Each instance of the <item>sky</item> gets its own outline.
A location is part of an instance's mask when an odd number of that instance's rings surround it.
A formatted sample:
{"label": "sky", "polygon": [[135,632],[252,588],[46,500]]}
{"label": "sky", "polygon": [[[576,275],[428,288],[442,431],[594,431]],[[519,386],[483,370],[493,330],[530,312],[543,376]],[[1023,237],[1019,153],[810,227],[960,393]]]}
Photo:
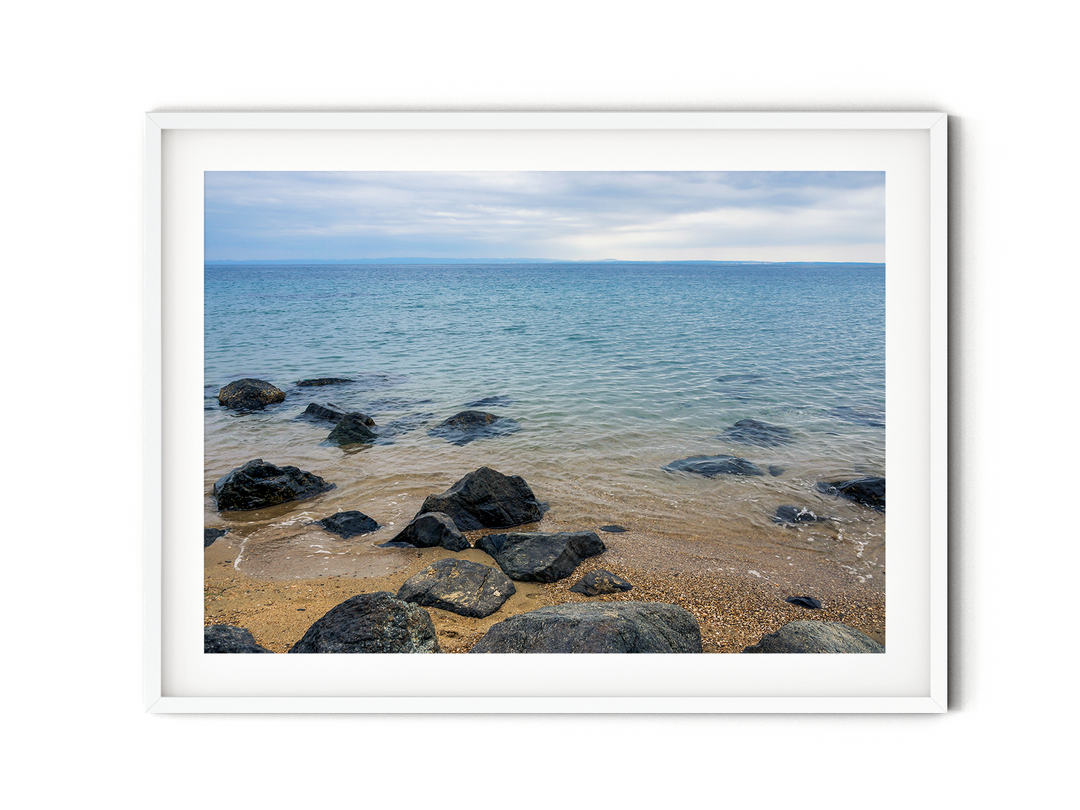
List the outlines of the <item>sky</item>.
{"label": "sky", "polygon": [[885,262],[885,172],[206,172],[205,177],[205,260],[338,261],[396,257],[656,261],[762,261]]}

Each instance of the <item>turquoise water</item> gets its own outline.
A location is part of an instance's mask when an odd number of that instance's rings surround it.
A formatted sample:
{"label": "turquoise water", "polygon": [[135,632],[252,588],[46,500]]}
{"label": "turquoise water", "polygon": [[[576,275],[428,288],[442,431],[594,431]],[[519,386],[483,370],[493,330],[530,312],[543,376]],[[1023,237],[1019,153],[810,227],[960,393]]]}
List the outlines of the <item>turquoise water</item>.
{"label": "turquoise water", "polygon": [[[717,543],[815,548],[861,576],[884,573],[884,516],[815,493],[816,481],[885,474],[885,273],[883,265],[510,264],[466,266],[207,266],[205,273],[205,446],[207,494],[216,477],[252,458],[300,466],[339,484],[337,489],[312,502],[249,515],[218,515],[207,496],[207,524],[265,533],[343,509],[360,509],[387,527],[363,543],[384,542],[411,518],[426,494],[440,491],[481,464],[524,477],[550,509],[545,524],[589,529],[608,522],[655,532],[715,537]],[[330,427],[296,418],[313,401],[368,413],[380,424],[420,425],[384,444],[341,448],[323,443]],[[483,409],[518,421],[519,431],[458,446],[428,434],[427,429],[487,396],[501,399]],[[733,454],[782,473],[757,477],[704,479],[661,469],[674,459],[711,454]],[[264,379],[288,392],[285,402],[254,414],[238,415],[217,405],[217,389],[243,376]],[[746,417],[791,429],[796,441],[776,448],[745,445],[719,438],[723,430]],[[805,505],[838,519],[814,528],[776,526],[771,517],[779,504]],[[353,377],[357,384],[297,389],[301,378]]]}

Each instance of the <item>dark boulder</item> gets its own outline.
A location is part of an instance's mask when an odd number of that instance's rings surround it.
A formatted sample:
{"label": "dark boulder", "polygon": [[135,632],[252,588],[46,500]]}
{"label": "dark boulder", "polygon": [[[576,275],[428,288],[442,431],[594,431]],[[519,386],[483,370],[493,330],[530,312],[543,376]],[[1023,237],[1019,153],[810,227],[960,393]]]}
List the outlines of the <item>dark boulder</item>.
{"label": "dark boulder", "polygon": [[343,511],[317,521],[325,530],[338,535],[345,539],[360,535],[371,533],[379,529],[379,525],[375,520],[359,511]]}
{"label": "dark boulder", "polygon": [[701,629],[691,614],[681,607],[669,604],[626,601],[610,601],[595,603],[575,603],[543,608],[509,618],[491,627],[485,635],[469,652],[474,653],[702,653]]}
{"label": "dark boulder", "polygon": [[290,649],[288,653],[436,653],[441,652],[437,642],[434,626],[430,616],[424,608],[400,600],[390,593],[384,591],[354,596],[334,607],[312,625],[301,639]]}
{"label": "dark boulder", "polygon": [[728,455],[698,456],[674,461],[662,468],[669,472],[688,472],[711,478],[720,475],[760,476],[765,474],[757,466],[745,459]]}
{"label": "dark boulder", "polygon": [[242,511],[258,509],[296,500],[303,500],[333,489],[335,485],[310,472],[303,471],[293,466],[278,467],[259,459],[255,459],[231,471],[217,480],[213,487],[213,494],[219,511]]}
{"label": "dark boulder", "polygon": [[459,531],[452,518],[442,512],[420,513],[396,536],[383,546],[397,547],[408,546],[420,548],[440,546],[454,552],[470,548],[470,543]]}
{"label": "dark boulder", "polygon": [[594,596],[628,591],[632,589],[631,583],[624,579],[604,569],[598,569],[588,573],[568,590],[590,597]]}
{"label": "dark boulder", "polygon": [[244,628],[227,625],[212,625],[204,628],[204,653],[225,653],[272,654],[272,651],[261,646],[256,643],[250,631]]}
{"label": "dark boulder", "polygon": [[246,378],[232,382],[221,388],[218,394],[219,404],[231,409],[249,411],[264,409],[267,405],[283,401],[286,397],[285,392],[266,381],[250,378]]}
{"label": "dark boulder", "polygon": [[824,522],[831,520],[831,518],[819,515],[804,507],[800,507],[789,505],[782,505],[777,508],[774,518],[774,522],[779,523],[794,524]]}
{"label": "dark boulder", "polygon": [[515,586],[504,573],[493,567],[455,558],[447,558],[438,561],[406,581],[398,591],[397,598],[403,601],[444,610],[468,617],[483,618],[497,611],[509,597],[516,592]]}
{"label": "dark boulder", "polygon": [[482,411],[467,410],[453,416],[428,431],[431,436],[444,439],[453,444],[461,446],[478,439],[504,435],[515,432],[520,428],[515,420]]}
{"label": "dark boulder", "polygon": [[227,529],[213,528],[204,528],[204,548],[208,547],[221,537],[225,535],[228,531]]}
{"label": "dark boulder", "polygon": [[607,549],[595,532],[561,532],[557,533],[517,532],[513,533],[487,535],[477,541],[476,547],[493,557],[507,575],[516,581],[553,582],[568,577],[584,559],[603,553]]}
{"label": "dark boulder", "polygon": [[885,477],[865,477],[845,481],[831,482],[817,482],[817,490],[823,493],[842,497],[879,511],[885,512]]}
{"label": "dark boulder", "polygon": [[440,512],[447,514],[461,531],[471,531],[483,528],[506,528],[539,521],[543,514],[543,509],[526,482],[519,476],[507,476],[487,467],[481,467],[465,476],[442,494],[428,496],[417,514]]}
{"label": "dark boulder", "polygon": [[841,623],[802,620],[786,624],[774,633],[765,635],[757,644],[745,648],[742,653],[885,653],[885,648],[861,632]]}
{"label": "dark boulder", "polygon": [[742,419],[722,432],[719,438],[738,443],[767,447],[774,447],[793,443],[795,439],[793,432],[788,428],[777,426],[751,419]]}
{"label": "dark boulder", "polygon": [[310,403],[304,412],[303,416],[309,419],[316,420],[325,420],[336,424],[346,415],[345,411],[331,404],[323,405],[315,403]]}
{"label": "dark boulder", "polygon": [[352,412],[344,415],[337,423],[326,439],[330,442],[338,445],[361,444],[371,444],[376,440],[377,434],[372,428],[376,426],[370,416],[357,412]]}
{"label": "dark boulder", "polygon": [[785,599],[786,602],[811,609],[822,609],[822,603],[816,598],[809,596],[802,595],[800,596],[792,596]]}

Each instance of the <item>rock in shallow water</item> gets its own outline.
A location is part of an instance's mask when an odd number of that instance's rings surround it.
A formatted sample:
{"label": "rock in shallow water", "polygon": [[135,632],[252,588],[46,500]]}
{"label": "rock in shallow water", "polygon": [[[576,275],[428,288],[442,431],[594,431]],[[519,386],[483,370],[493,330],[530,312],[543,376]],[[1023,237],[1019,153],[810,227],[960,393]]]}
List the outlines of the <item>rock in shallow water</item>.
{"label": "rock in shallow water", "polygon": [[716,456],[697,456],[674,461],[664,466],[664,470],[670,472],[688,472],[711,478],[720,475],[761,476],[765,473],[748,460],[728,455],[718,455]]}
{"label": "rock in shallow water", "polygon": [[374,532],[380,528],[379,524],[375,520],[361,512],[353,510],[341,512],[317,521],[325,530],[338,535],[345,539]]}
{"label": "rock in shallow water", "polygon": [[476,410],[467,410],[453,416],[427,432],[431,436],[444,439],[453,444],[461,446],[478,439],[504,435],[515,432],[520,428],[515,420]]}
{"label": "rock in shallow water", "polygon": [[519,532],[515,533],[486,535],[478,540],[476,547],[493,557],[506,574],[512,579],[519,581],[538,582],[553,582],[568,577],[584,559],[603,553],[606,549],[599,537],[593,532],[562,532],[556,533]]}
{"label": "rock in shallow water", "polygon": [[397,535],[390,542],[381,545],[393,547],[408,546],[423,548],[439,546],[455,552],[470,548],[470,543],[457,528],[452,518],[442,512],[420,513]]}
{"label": "rock in shallow water", "polygon": [[204,548],[208,547],[221,537],[225,535],[228,531],[227,529],[213,528],[204,528]]}
{"label": "rock in shallow water", "polygon": [[519,476],[507,476],[487,467],[481,467],[465,476],[440,495],[429,495],[417,515],[429,512],[442,512],[449,516],[460,531],[471,531],[483,528],[507,528],[541,520],[543,508],[525,481]]}
{"label": "rock in shallow water", "polygon": [[749,444],[766,447],[773,447],[790,444],[795,441],[794,435],[790,429],[750,419],[742,419],[724,431],[718,438],[724,439],[742,444]]}
{"label": "rock in shallow water", "polygon": [[317,387],[340,384],[351,383],[355,381],[351,379],[331,377],[317,378],[301,380],[295,384],[299,387]]}
{"label": "rock in shallow water", "polygon": [[475,653],[702,653],[701,629],[691,614],[683,608],[672,604],[622,601],[596,603],[575,603],[543,608],[510,618],[491,627],[485,635],[469,652]]}
{"label": "rock in shallow water", "polygon": [[861,478],[830,483],[826,482],[817,482],[817,488],[821,493],[836,495],[851,500],[879,511],[885,512],[885,477],[865,477]]}
{"label": "rock in shallow water", "polygon": [[350,412],[341,417],[326,439],[330,442],[339,445],[362,444],[371,444],[376,440],[377,434],[373,429],[376,423],[370,416],[357,412]]}
{"label": "rock in shallow water", "polygon": [[820,516],[805,507],[799,507],[791,505],[782,505],[777,508],[774,518],[774,522],[792,524],[823,522],[829,521],[831,518]]}
{"label": "rock in shallow water", "polygon": [[290,649],[288,653],[441,653],[437,642],[434,626],[430,616],[424,608],[398,599],[391,593],[385,591],[354,596],[334,607],[312,625],[301,639]]}
{"label": "rock in shallow water", "polygon": [[204,653],[272,654],[271,650],[264,648],[256,643],[250,631],[244,628],[227,625],[212,625],[204,628]]}
{"label": "rock in shallow water", "polygon": [[279,467],[259,459],[255,459],[231,471],[216,481],[213,487],[213,494],[219,511],[243,511],[259,509],[291,501],[307,499],[334,488],[333,484],[312,473],[290,466]]}
{"label": "rock in shallow water", "polygon": [[245,378],[230,383],[223,387],[218,394],[219,403],[227,408],[246,411],[260,410],[271,404],[283,401],[286,397],[285,392],[268,382],[252,378]]}

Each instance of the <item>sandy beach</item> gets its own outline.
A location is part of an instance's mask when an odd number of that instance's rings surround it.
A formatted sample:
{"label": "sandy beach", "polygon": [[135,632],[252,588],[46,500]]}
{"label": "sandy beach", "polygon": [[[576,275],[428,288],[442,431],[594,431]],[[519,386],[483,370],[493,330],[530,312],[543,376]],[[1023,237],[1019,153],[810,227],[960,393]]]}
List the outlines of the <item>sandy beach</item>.
{"label": "sandy beach", "polygon": [[[701,627],[704,653],[737,653],[788,622],[804,619],[842,622],[865,633],[879,643],[885,644],[885,581],[862,582],[813,553],[795,549],[781,556],[768,549],[758,554],[726,547],[711,539],[632,532],[599,534],[608,549],[602,554],[585,560],[569,578],[550,584],[515,582],[516,592],[495,614],[478,620],[427,607],[444,653],[467,653],[492,625],[514,615],[546,606],[583,601],[622,600],[667,602],[686,608]],[[356,594],[383,591],[395,593],[406,580],[439,559],[452,556],[494,566],[494,560],[476,547],[454,554],[440,547],[421,549],[375,549],[352,574],[302,579],[253,577],[234,569],[239,549],[227,534],[205,549],[205,625],[228,624],[249,629],[257,643],[276,653],[286,653],[316,620],[333,607]],[[603,568],[622,577],[634,585],[629,592],[587,598],[569,590],[586,572]],[[783,601],[794,595],[812,595],[822,603],[822,609],[809,609]],[[484,531],[465,533],[474,546]],[[540,524],[521,529],[540,529]]]}

